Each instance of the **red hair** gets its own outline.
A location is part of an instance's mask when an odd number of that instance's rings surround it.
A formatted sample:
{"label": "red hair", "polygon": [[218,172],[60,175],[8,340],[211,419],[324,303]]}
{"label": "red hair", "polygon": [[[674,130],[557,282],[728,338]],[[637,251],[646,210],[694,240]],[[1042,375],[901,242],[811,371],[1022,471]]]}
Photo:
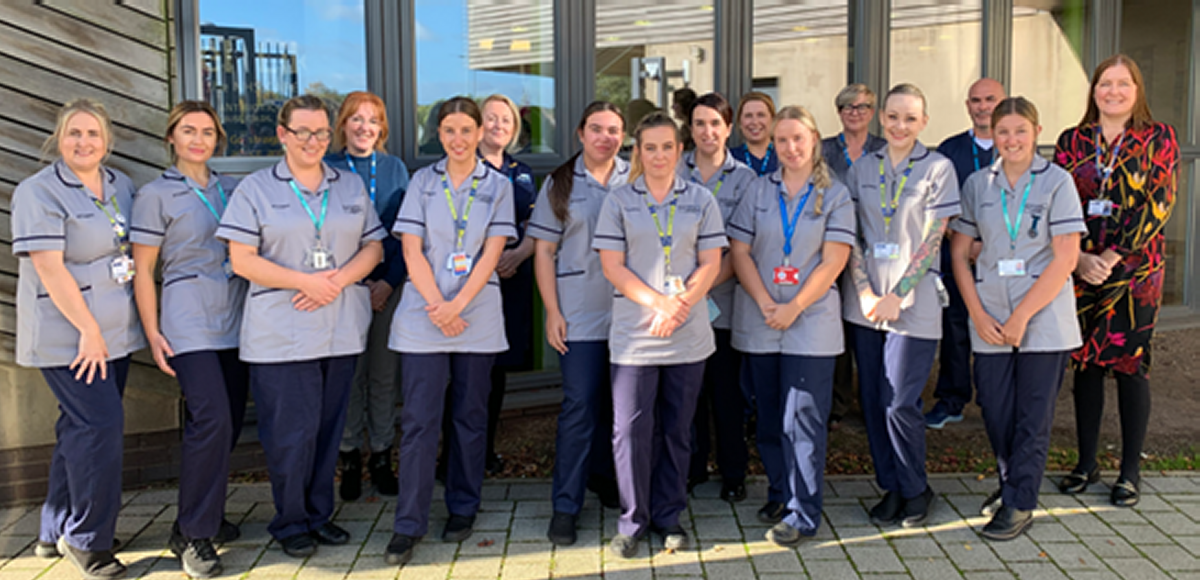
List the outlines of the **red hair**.
{"label": "red hair", "polygon": [[370,104],[375,108],[379,119],[380,131],[374,147],[379,151],[385,151],[385,146],[389,133],[389,128],[385,105],[382,99],[373,93],[362,91],[355,91],[348,94],[341,106],[336,118],[333,137],[333,150],[339,151],[345,148],[345,137],[344,132],[345,126],[349,120],[363,104]]}

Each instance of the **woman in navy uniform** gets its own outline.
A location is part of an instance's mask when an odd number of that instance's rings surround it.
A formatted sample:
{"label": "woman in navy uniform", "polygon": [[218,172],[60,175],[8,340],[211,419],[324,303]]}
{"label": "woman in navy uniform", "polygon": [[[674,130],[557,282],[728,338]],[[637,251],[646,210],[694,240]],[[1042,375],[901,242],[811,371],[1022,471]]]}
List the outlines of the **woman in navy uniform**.
{"label": "woman in navy uniform", "polygon": [[778,159],[771,142],[770,131],[776,109],[772,98],[767,94],[752,90],[741,97],[736,113],[738,127],[744,142],[730,151],[735,158],[750,167],[759,176],[774,172],[778,167]]}
{"label": "woman in navy uniform", "polygon": [[246,176],[233,194],[215,236],[229,242],[232,271],[250,281],[240,335],[240,357],[250,364],[251,389],[257,407],[259,434],[266,455],[276,513],[267,528],[287,555],[303,558],[314,554],[318,545],[346,544],[350,534],[331,521],[334,504],[334,477],[356,360],[364,350],[371,315],[370,290],[361,281],[381,262],[383,230],[362,180],[322,162],[332,136],[328,109],[320,98],[305,94],[288,100],[278,113],[276,134],[286,153],[282,161]]}
{"label": "woman in navy uniform", "polygon": [[[1087,232],[1072,175],[1037,155],[1038,113],[1033,104],[1020,96],[1002,100],[992,112],[992,133],[1000,160],[970,176],[963,187],[961,216],[953,222],[952,254],[954,273],[969,313],[978,397],[986,427],[997,461],[1001,487],[986,500],[982,512],[992,518],[981,534],[992,540],[1012,540],[1031,525],[1046,462],[1055,405],[1070,353],[1082,344],[1071,277],[1079,256],[1081,234]],[[977,238],[983,246],[971,270],[972,245]]]}
{"label": "woman in navy uniform", "polygon": [[156,364],[166,374],[177,377],[186,405],[181,457],[178,512],[169,543],[185,573],[196,579],[219,575],[223,568],[212,544],[230,541],[241,535],[236,526],[224,519],[230,455],[241,431],[248,391],[248,368],[238,357],[238,337],[247,282],[231,272],[226,245],[213,237],[237,180],[210,170],[206,162],[225,145],[225,133],[212,106],[202,101],[182,101],[170,111],[165,136],[174,164],[158,178],[139,189],[134,199],[130,231],[135,261],[151,272],[162,257],[162,308],[159,316],[159,299],[153,276],[135,276],[134,285],[139,313]]}
{"label": "woman in navy uniform", "polygon": [[123,395],[131,353],[147,345],[137,318],[131,284],[135,271],[130,252],[127,215],[132,204],[133,184],[125,175],[104,165],[113,145],[111,122],[103,105],[88,99],[78,99],[65,104],[58,113],[55,130],[43,149],[59,159],[17,185],[11,203],[13,254],[19,258],[16,361],[21,366],[38,368],[58,400],[60,413],[55,429],[57,440],[51,462],[47,497],[42,512],[37,552],[44,555],[63,554],[88,580],[122,577],[126,567],[112,555],[117,515],[120,508],[123,449]]}
{"label": "woman in navy uniform", "polygon": [[444,444],[448,449],[444,500],[450,515],[441,535],[445,542],[460,542],[470,537],[480,503],[486,451],[487,402],[494,356],[507,350],[497,264],[508,241],[516,237],[510,180],[477,157],[476,149],[482,137],[483,118],[476,102],[464,96],[447,100],[436,112],[439,139],[447,156],[415,173],[392,232],[401,237],[409,277],[391,328],[389,348],[401,353],[403,406],[401,416],[400,488],[407,491],[398,498],[392,537],[385,554],[388,564],[404,564],[411,558],[415,543],[427,532],[442,413],[451,415],[452,428]]}
{"label": "woman in navy uniform", "polygon": [[707,295],[720,268],[721,249],[728,245],[718,205],[710,191],[675,175],[682,147],[679,129],[665,113],[653,113],[645,117],[634,132],[635,150],[630,183],[609,195],[602,207],[592,246],[599,251],[604,274],[616,290],[610,334],[614,422],[613,445],[622,511],[610,549],[617,557],[633,558],[640,540],[651,528],[662,535],[667,549],[686,549],[691,541],[678,519],[687,506],[686,482],[690,455],[690,429],[706,360],[715,350]]}

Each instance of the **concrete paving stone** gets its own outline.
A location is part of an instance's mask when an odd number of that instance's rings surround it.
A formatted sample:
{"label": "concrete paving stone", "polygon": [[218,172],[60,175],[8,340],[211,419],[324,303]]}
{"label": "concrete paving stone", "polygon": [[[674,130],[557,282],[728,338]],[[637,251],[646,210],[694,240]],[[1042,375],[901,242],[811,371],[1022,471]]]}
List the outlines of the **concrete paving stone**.
{"label": "concrete paving stone", "polygon": [[982,495],[981,500],[989,494],[996,490],[999,486],[997,477],[988,477],[981,480],[975,477],[960,477],[960,481],[969,493]]}
{"label": "concrete paving stone", "polygon": [[758,502],[753,502],[749,500],[733,505],[733,510],[738,521],[744,525],[752,523],[758,523],[757,516],[757,511],[762,508],[762,503]]}
{"label": "concrete paving stone", "polygon": [[[502,558],[507,545],[502,536],[491,536],[487,534],[476,534],[467,540],[458,544],[445,542],[435,538],[430,538],[418,545],[418,549],[425,544],[441,546],[450,556],[443,556],[441,560],[448,561],[452,560],[456,552],[459,557],[491,557]],[[458,552],[450,550],[456,547]],[[549,542],[545,542],[548,547]]]}
{"label": "concrete paving stone", "polygon": [[1139,525],[1148,523],[1148,519],[1140,513],[1132,509],[1109,506],[1107,509],[1093,508],[1094,513],[1104,521],[1111,525],[1122,524]]}
{"label": "concrete paving stone", "polygon": [[[576,522],[577,529],[599,529],[601,525],[604,515],[602,509],[590,509],[586,507],[578,516]],[[616,518],[617,514],[615,509],[611,517]]]}
{"label": "concrete paving stone", "polygon": [[1083,505],[1074,495],[1052,492],[1054,493],[1039,494],[1038,503],[1047,508],[1055,507],[1062,508],[1077,508]]}
{"label": "concrete paving stone", "polygon": [[733,504],[723,500],[717,499],[693,499],[688,502],[690,511],[693,516],[719,516],[728,517],[734,515]]}
{"label": "concrete paving stone", "polygon": [[0,532],[3,532],[9,526],[30,512],[36,509],[31,505],[29,506],[17,506],[0,508]]}
{"label": "concrete paving stone", "polygon": [[1127,580],[1164,580],[1170,578],[1167,574],[1158,568],[1148,560],[1140,558],[1120,559],[1106,559],[1105,562],[1120,578]]}
{"label": "concrete paving stone", "polygon": [[863,526],[831,526],[835,537],[844,544],[884,544],[886,541],[879,528],[869,525]]}
{"label": "concrete paving stone", "polygon": [[168,523],[173,523],[178,517],[178,505],[168,505],[163,507],[163,508],[156,517],[156,521],[164,521]]}
{"label": "concrete paving stone", "polygon": [[602,538],[606,541],[615,536],[617,532],[617,518],[607,518],[603,520],[601,527],[601,532]]}
{"label": "concrete paving stone", "polygon": [[842,544],[834,539],[829,541],[814,541],[801,543],[795,550],[802,562],[807,562],[817,560],[833,560],[837,561],[842,560],[848,561],[848,557]]}
{"label": "concrete paving stone", "polygon": [[[815,579],[847,579],[859,577],[849,559],[844,560],[804,560],[804,564],[809,576]],[[709,578],[716,578],[722,580],[732,580],[722,576],[714,575],[709,570]]]}
{"label": "concrete paving stone", "polygon": [[[507,512],[511,513],[515,509],[516,501],[505,499],[485,499],[481,502],[480,509],[481,512]],[[393,509],[389,511],[394,511],[394,506]]]}
{"label": "concrete paving stone", "polygon": [[379,518],[382,513],[382,502],[354,502],[352,503],[343,503],[340,508],[335,514],[334,519],[340,522],[346,521],[365,520],[374,521]]}
{"label": "concrete paving stone", "polygon": [[544,518],[513,518],[508,537],[509,542],[542,542],[549,544],[547,533],[548,520]]}
{"label": "concrete paving stone", "polygon": [[866,573],[859,576],[864,580],[910,580],[914,577],[907,573]]}
{"label": "concrete paving stone", "polygon": [[1199,525],[1186,516],[1176,511],[1170,512],[1150,512],[1145,514],[1152,525],[1167,534],[1172,536],[1177,535],[1191,535],[1200,534],[1200,525]]}
{"label": "concrete paving stone", "polygon": [[[983,539],[978,535],[977,530],[987,523],[985,518],[975,518],[970,520],[964,520],[959,524],[946,525],[928,529],[928,534],[942,545],[957,543],[979,543]],[[922,530],[896,530],[889,534],[889,538],[906,537]]]}
{"label": "concrete paving stone", "polygon": [[1168,571],[1184,571],[1200,569],[1200,561],[1181,547],[1173,545],[1146,545],[1139,547],[1143,554],[1161,568]]}
{"label": "concrete paving stone", "polygon": [[1138,504],[1132,508],[1136,511],[1141,512],[1175,511],[1174,507],[1157,495],[1144,493],[1140,499]]}
{"label": "concrete paving stone", "polygon": [[40,527],[40,512],[37,510],[29,510],[8,526],[5,530],[5,534],[16,535],[25,535],[33,538],[38,534]]}
{"label": "concrete paving stone", "polygon": [[1200,503],[1170,502],[1175,506],[1177,510],[1185,515],[1194,521],[1200,522]]}
{"label": "concrete paving stone", "polygon": [[26,549],[17,556],[6,561],[0,563],[0,570],[44,570],[58,560],[47,559],[41,558],[36,556],[31,549]]}
{"label": "concrete paving stone", "polygon": [[1007,563],[1018,562],[1042,562],[1047,561],[1046,557],[1042,556],[1043,550],[1026,535],[1022,535],[1008,541],[995,542],[985,540],[1000,560]]}
{"label": "concrete paving stone", "polygon": [[1131,558],[1139,556],[1139,552],[1124,539],[1118,536],[1113,535],[1109,537],[1103,537],[1087,538],[1084,543],[1092,552],[1103,559],[1114,558]]}
{"label": "concrete paving stone", "polygon": [[1113,530],[1109,524],[1087,510],[1080,511],[1076,510],[1061,510],[1069,513],[1054,513],[1055,518],[1060,523],[1067,527],[1070,532],[1079,536],[1113,536]]}
{"label": "concrete paving stone", "polygon": [[1141,476],[1141,487],[1159,493],[1179,493],[1200,494],[1200,485],[1188,477],[1156,476]]}
{"label": "concrete paving stone", "polygon": [[170,537],[172,525],[167,523],[155,523],[146,526],[137,534],[133,536],[126,536],[127,543],[132,549],[141,550],[146,549],[156,551],[166,547]]}
{"label": "concrete paving stone", "polygon": [[[416,567],[408,566],[399,569],[393,566],[389,566],[375,571],[380,580],[388,578],[395,578],[399,580],[446,580],[450,574],[450,565],[442,565],[420,566]],[[357,571],[352,571],[352,576],[357,579],[361,574]],[[389,572],[392,576],[388,576]]]}
{"label": "concrete paving stone", "polygon": [[247,572],[264,552],[264,547],[260,546],[227,546],[217,550],[227,574]]}
{"label": "concrete paving stone", "polygon": [[937,498],[932,505],[928,520],[924,526],[930,528],[952,523],[962,522],[964,517],[970,518],[975,517],[979,517],[978,510],[978,505],[982,503],[982,499],[977,501],[975,511],[960,512],[956,510],[956,506],[941,500],[941,496],[936,496]]}
{"label": "concrete paving stone", "polygon": [[323,562],[319,564],[309,564],[300,569],[294,580],[339,580],[346,577],[350,571],[350,564],[327,564]]}
{"label": "concrete paving stone", "polygon": [[508,491],[506,499],[513,500],[545,500],[551,497],[552,491],[550,483],[515,483],[509,485]]}
{"label": "concrete paving stone", "polygon": [[483,486],[481,493],[482,500],[486,502],[498,500],[504,500],[508,498],[508,484],[488,483]]}
{"label": "concrete paving stone", "polygon": [[[451,565],[459,551],[459,545],[451,543],[445,543],[438,540],[423,541],[415,545],[413,552],[413,557],[410,563],[414,565]],[[359,561],[365,558],[377,559],[381,562],[385,562],[384,558],[373,555],[368,556],[360,553]],[[497,550],[487,555],[499,558],[502,554],[502,550]]]}
{"label": "concrete paving stone", "polygon": [[963,578],[966,580],[1011,580],[1017,577],[1012,572],[1006,571],[987,571],[985,572],[970,572],[964,573]]}
{"label": "concrete paving stone", "polygon": [[239,526],[241,533],[239,538],[231,542],[226,545],[260,545],[268,543],[272,538],[267,530],[268,522],[251,521],[253,522],[244,522]]}
{"label": "concrete paving stone", "polygon": [[43,571],[39,569],[10,569],[6,568],[0,568],[0,580],[33,580],[39,576]]}
{"label": "concrete paving stone", "polygon": [[1077,542],[1079,539],[1072,533],[1068,527],[1061,523],[1052,519],[1048,521],[1035,521],[1026,533],[1031,539],[1040,544],[1044,542]]}
{"label": "concrete paving stone", "polygon": [[1200,580],[1200,571],[1190,572],[1177,572],[1171,573],[1171,577],[1177,580]]}
{"label": "concrete paving stone", "polygon": [[866,509],[859,503],[842,505],[824,505],[824,515],[832,525],[840,527],[843,526],[870,526],[869,516]]}
{"label": "concrete paving stone", "polygon": [[568,557],[562,557],[556,556],[553,562],[553,573],[555,577],[566,577],[573,578],[586,575],[599,575],[602,570],[600,557],[598,553],[593,557],[586,557],[575,555]]}
{"label": "concrete paving stone", "polygon": [[15,557],[31,545],[37,537],[23,534],[4,534],[0,536],[0,560],[7,559]]}
{"label": "concrete paving stone", "polygon": [[765,501],[768,495],[769,485],[766,476],[760,477],[748,477],[746,483],[747,495],[747,499],[760,504]]}
{"label": "concrete paving stone", "polygon": [[957,580],[963,577],[951,561],[945,558],[912,558],[904,562],[913,578],[918,578],[922,580]]}
{"label": "concrete paving stone", "polygon": [[385,553],[387,544],[389,543],[392,536],[392,532],[390,528],[385,530],[375,530],[361,543],[360,558],[369,555],[381,555]]}
{"label": "concrete paving stone", "polygon": [[700,577],[704,574],[698,552],[691,550],[668,552],[664,550],[656,550],[651,557],[651,562],[655,575]]}
{"label": "concrete paving stone", "polygon": [[795,550],[772,545],[768,547],[765,546],[758,551],[752,552],[750,558],[755,569],[760,575],[764,573],[775,573],[804,574],[804,568]]}
{"label": "concrete paving stone", "polygon": [[496,578],[500,573],[502,566],[502,558],[493,556],[487,557],[461,557],[455,560],[451,569],[451,578]]}
{"label": "concrete paving stone", "polygon": [[1094,508],[1117,509],[1112,504],[1110,498],[1110,488],[1106,485],[1092,485],[1087,493],[1075,494],[1073,497],[1083,505]]}
{"label": "concrete paving stone", "polygon": [[939,495],[968,493],[968,488],[964,485],[962,476],[930,476],[927,481],[929,486]]}
{"label": "concrete paving stone", "polygon": [[1177,536],[1173,538],[1177,543],[1194,556],[1200,556],[1200,536]]}
{"label": "concrete paving stone", "polygon": [[178,500],[178,488],[171,488],[169,489],[147,490],[139,493],[131,500],[127,503],[134,505],[143,504],[167,505],[170,504],[177,504]]}
{"label": "concrete paving stone", "polygon": [[725,517],[695,517],[693,521],[696,537],[708,541],[716,541],[743,540],[743,535],[736,519]]}
{"label": "concrete paving stone", "polygon": [[1155,527],[1148,525],[1114,525],[1113,527],[1116,532],[1133,544],[1140,547],[1144,545],[1157,544],[1171,544],[1172,540]]}
{"label": "concrete paving stone", "polygon": [[940,542],[943,549],[958,569],[965,571],[981,571],[1004,570],[1005,566],[996,556],[989,546],[981,540],[973,542]]}
{"label": "concrete paving stone", "polygon": [[246,501],[258,503],[264,502],[269,503],[273,501],[273,497],[270,484],[268,483],[262,483],[258,484],[239,484],[231,487],[231,491],[227,497],[227,501],[233,501],[242,502]]}
{"label": "concrete paving stone", "polygon": [[612,570],[606,570],[603,576],[605,580],[653,580],[653,571],[648,567],[644,568],[631,568]]}
{"label": "concrete paving stone", "polygon": [[927,535],[894,538],[889,542],[900,558],[905,559],[944,558],[947,557],[937,542],[931,537]]}
{"label": "concrete paving stone", "polygon": [[905,572],[906,568],[894,550],[888,546],[866,546],[848,545],[846,550],[859,573],[882,573]]}
{"label": "concrete paving stone", "polygon": [[1122,579],[1110,570],[1067,570],[1067,576],[1073,580],[1120,580]]}
{"label": "concrete paving stone", "polygon": [[714,478],[699,484],[694,487],[690,495],[692,499],[719,499],[719,493],[721,486],[720,479]]}
{"label": "concrete paving stone", "polygon": [[319,546],[317,554],[312,560],[321,564],[337,565],[344,564],[348,567],[352,563],[358,559],[363,544],[356,542],[352,542],[348,544],[339,546]]}
{"label": "concrete paving stone", "polygon": [[[261,556],[251,569],[251,574],[275,576],[293,576],[298,572],[304,561],[284,554],[278,545],[273,545],[263,552]],[[172,559],[177,569],[178,569],[178,562]]]}
{"label": "concrete paving stone", "polygon": [[850,498],[877,498],[881,495],[876,488],[870,481],[861,479],[849,479],[845,480],[826,480],[833,489],[837,497]]}
{"label": "concrete paving stone", "polygon": [[253,508],[245,515],[242,521],[243,523],[254,522],[270,522],[275,515],[275,508],[271,502],[260,502],[255,504]]}
{"label": "concrete paving stone", "polygon": [[129,504],[121,508],[119,512],[118,519],[126,517],[145,517],[154,518],[164,511],[166,506],[158,504]]}
{"label": "concrete paving stone", "polygon": [[482,511],[476,514],[476,519],[474,525],[475,531],[505,531],[509,528],[513,516],[511,512],[484,512]]}
{"label": "concrete paving stone", "polygon": [[1082,543],[1068,543],[1048,542],[1040,544],[1043,551],[1048,555],[1050,559],[1063,569],[1103,569],[1103,564],[1101,558],[1092,552]]}
{"label": "concrete paving stone", "polygon": [[118,536],[125,537],[135,535],[148,526],[153,520],[153,516],[130,516],[128,517],[118,517],[115,530]]}
{"label": "concrete paving stone", "polygon": [[515,507],[514,516],[519,518],[524,517],[536,517],[549,519],[554,513],[552,501],[543,499],[538,499],[534,500],[525,500],[517,501]]}
{"label": "concrete paving stone", "polygon": [[806,580],[810,577],[802,571],[794,573],[764,573],[760,572],[758,575],[759,580]]}
{"label": "concrete paving stone", "polygon": [[1011,571],[1015,573],[1020,580],[1065,580],[1069,577],[1057,566],[1051,563],[1018,562],[1010,564]]}
{"label": "concrete paving stone", "polygon": [[528,564],[512,565],[505,564],[501,571],[500,580],[542,580],[550,577],[551,573],[550,566],[550,562],[539,565]]}
{"label": "concrete paving stone", "polygon": [[[45,571],[39,578],[39,580],[79,580],[80,574],[76,568],[66,561],[59,560]],[[175,572],[173,576],[178,577],[178,572]]]}
{"label": "concrete paving stone", "polygon": [[937,502],[944,505],[947,504],[964,517],[977,517],[980,513],[980,507],[987,496],[983,494],[965,494],[961,493],[941,496],[939,499],[946,500]]}

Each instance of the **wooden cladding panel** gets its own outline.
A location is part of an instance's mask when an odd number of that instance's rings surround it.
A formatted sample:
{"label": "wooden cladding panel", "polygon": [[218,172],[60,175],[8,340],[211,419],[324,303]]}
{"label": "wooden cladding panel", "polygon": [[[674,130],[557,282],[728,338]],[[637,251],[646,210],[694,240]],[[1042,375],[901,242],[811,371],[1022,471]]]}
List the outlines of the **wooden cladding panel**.
{"label": "wooden cladding panel", "polygon": [[[32,0],[8,0],[0,3],[0,22],[49,39],[56,42],[63,42],[63,48],[77,50],[160,79],[166,79],[168,67],[165,53],[167,49],[164,42],[159,42],[160,46],[152,47],[98,28],[86,22],[54,13]],[[129,12],[126,8],[120,11]]]}
{"label": "wooden cladding panel", "polygon": [[135,40],[149,47],[165,49],[167,24],[164,17],[152,17],[142,12],[126,8],[121,2],[86,0],[37,0],[37,4],[62,14],[71,16],[97,27],[103,28],[117,35]]}

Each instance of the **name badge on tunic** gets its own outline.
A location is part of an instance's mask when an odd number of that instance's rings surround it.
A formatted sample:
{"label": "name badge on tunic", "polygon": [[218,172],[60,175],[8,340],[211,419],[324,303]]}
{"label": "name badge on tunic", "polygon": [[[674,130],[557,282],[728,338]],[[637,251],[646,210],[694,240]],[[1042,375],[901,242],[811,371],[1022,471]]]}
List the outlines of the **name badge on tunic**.
{"label": "name badge on tunic", "polygon": [[449,255],[447,263],[447,269],[456,277],[466,276],[470,273],[473,261],[471,257],[464,252],[456,252]]}
{"label": "name badge on tunic", "polygon": [[1110,200],[1090,200],[1088,204],[1088,216],[1111,216],[1113,207],[1113,202]]}
{"label": "name badge on tunic", "polygon": [[686,289],[683,279],[679,276],[675,275],[670,275],[665,278],[664,285],[664,289],[667,296],[674,296],[683,293]]}
{"label": "name badge on tunic", "polygon": [[1021,259],[998,260],[998,265],[999,275],[1003,277],[1020,277],[1026,275],[1026,271],[1025,260]]}
{"label": "name badge on tunic", "polygon": [[331,252],[322,246],[318,245],[308,250],[306,254],[305,265],[308,267],[318,271],[331,269],[335,268],[334,258]]}
{"label": "name badge on tunic", "polygon": [[799,269],[795,267],[787,265],[774,267],[773,282],[777,285],[786,285],[793,286],[799,284]]}
{"label": "name badge on tunic", "polygon": [[892,242],[878,242],[874,244],[873,250],[873,254],[876,259],[887,260],[895,260],[900,258],[900,251],[899,244]]}
{"label": "name badge on tunic", "polygon": [[123,284],[127,283],[133,279],[135,274],[135,267],[134,260],[128,256],[123,254],[113,259],[110,265],[110,272],[112,279],[119,284]]}

